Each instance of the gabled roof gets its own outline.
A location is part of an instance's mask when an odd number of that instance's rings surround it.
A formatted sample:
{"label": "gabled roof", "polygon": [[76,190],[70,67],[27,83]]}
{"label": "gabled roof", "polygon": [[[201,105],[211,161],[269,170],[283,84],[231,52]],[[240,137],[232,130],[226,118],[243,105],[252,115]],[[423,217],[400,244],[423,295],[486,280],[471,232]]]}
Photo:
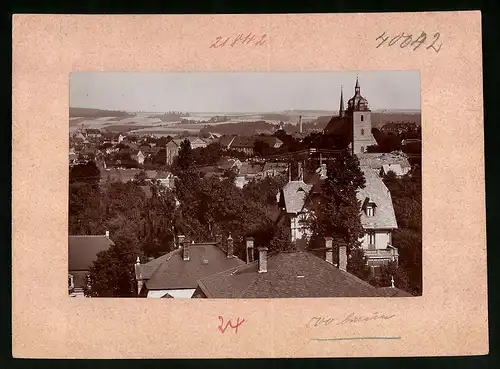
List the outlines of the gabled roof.
{"label": "gabled roof", "polygon": [[343,117],[335,116],[330,119],[327,125],[324,129],[324,133],[330,135],[341,136],[345,136],[349,135],[349,138],[352,133],[352,125],[348,117]]}
{"label": "gabled roof", "polygon": [[231,144],[236,137],[236,135],[226,135],[221,137],[220,137],[218,141],[220,145],[226,148],[230,147]]}
{"label": "gabled roof", "polygon": [[[189,244],[190,260],[186,261],[182,260],[182,249],[177,249],[172,252],[141,266],[143,278],[148,279],[145,285],[148,290],[181,289],[192,289],[197,287],[197,280],[243,264],[245,263],[237,257],[227,258],[227,254],[214,243]],[[209,262],[203,263],[204,259]]]}
{"label": "gabled roof", "polygon": [[278,162],[267,162],[264,164],[263,171],[270,171],[274,170],[279,171],[284,171],[288,170],[288,163]]}
{"label": "gabled roof", "polygon": [[388,164],[399,164],[403,169],[411,167],[406,154],[394,152],[395,153],[367,153],[357,154],[360,164],[360,166],[370,167],[374,169],[379,169]]}
{"label": "gabled roof", "polygon": [[366,212],[362,210],[361,213],[361,223],[364,229],[393,229],[398,228],[392,201],[391,194],[376,171],[368,167],[361,167],[366,181],[365,188],[357,190],[357,198],[363,205],[368,202],[372,202],[376,204],[376,209],[373,216],[368,216]]}
{"label": "gabled roof", "polygon": [[243,162],[239,170],[239,174],[242,175],[248,175],[257,174],[263,171],[264,164],[259,163]]}
{"label": "gabled roof", "polygon": [[207,298],[291,298],[308,297],[312,298],[323,297],[380,297],[381,295],[376,288],[347,272],[342,271],[333,265],[318,257],[308,252],[294,252],[290,253],[281,253],[268,256],[267,272],[258,274],[258,261],[233,268],[197,281],[199,286]]}
{"label": "gabled roof", "polygon": [[287,214],[288,213],[299,213],[303,210],[307,197],[313,186],[302,181],[289,181],[283,188],[280,195],[284,197],[283,198]]}
{"label": "gabled roof", "polygon": [[113,241],[103,235],[78,235],[74,236],[69,236],[68,249],[68,265],[70,271],[84,270],[88,270],[96,259],[99,252],[107,250],[112,245],[114,245]]}
{"label": "gabled roof", "polygon": [[253,150],[255,139],[255,138],[250,136],[236,136],[232,142],[230,146],[230,148],[252,148]]}

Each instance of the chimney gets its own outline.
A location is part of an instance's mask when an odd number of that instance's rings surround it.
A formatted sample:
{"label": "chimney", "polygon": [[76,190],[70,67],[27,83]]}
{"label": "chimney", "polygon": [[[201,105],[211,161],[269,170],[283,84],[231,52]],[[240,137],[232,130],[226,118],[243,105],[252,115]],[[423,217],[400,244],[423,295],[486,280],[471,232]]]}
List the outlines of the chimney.
{"label": "chimney", "polygon": [[227,240],[227,258],[233,258],[234,256],[234,252],[233,239],[229,233],[229,236]]}
{"label": "chimney", "polygon": [[246,259],[247,263],[253,262],[254,260],[254,238],[252,237],[247,237],[246,240]]}
{"label": "chimney", "polygon": [[178,248],[181,248],[184,241],[185,237],[184,235],[179,235],[177,236],[178,242]]}
{"label": "chimney", "polygon": [[302,116],[299,116],[299,132],[302,133],[303,133],[302,118]]}
{"label": "chimney", "polygon": [[140,264],[141,266],[139,255],[136,260],[135,266],[134,266],[137,284],[137,294],[140,295],[144,282],[143,278],[142,277],[141,269]]}
{"label": "chimney", "polygon": [[259,267],[258,272],[261,273],[266,273],[267,271],[267,254],[268,248],[266,247],[260,247],[258,248],[259,252]]}
{"label": "chimney", "polygon": [[328,263],[333,264],[333,252],[332,241],[332,237],[325,237],[325,249],[326,247],[325,255],[325,259]]}
{"label": "chimney", "polygon": [[185,261],[189,261],[190,259],[189,248],[189,244],[190,244],[189,240],[184,240],[183,243],[183,247],[182,252],[183,260]]}
{"label": "chimney", "polygon": [[105,237],[109,238],[109,232],[107,229],[105,232]]}
{"label": "chimney", "polygon": [[338,248],[339,255],[338,256],[338,268],[343,271],[346,271],[347,263],[347,251],[346,253],[347,248],[346,245],[339,245]]}
{"label": "chimney", "polygon": [[298,167],[298,180],[301,181],[303,180],[303,175],[302,162],[299,162],[297,163]]}

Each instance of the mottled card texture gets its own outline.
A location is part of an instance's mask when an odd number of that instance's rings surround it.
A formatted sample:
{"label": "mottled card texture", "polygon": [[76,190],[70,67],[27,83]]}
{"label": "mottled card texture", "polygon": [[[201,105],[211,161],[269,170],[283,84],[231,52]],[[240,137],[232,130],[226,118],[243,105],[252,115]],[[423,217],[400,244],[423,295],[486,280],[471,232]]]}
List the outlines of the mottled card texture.
{"label": "mottled card texture", "polygon": [[[481,12],[464,12],[348,14],[219,15],[13,15],[13,265],[12,286],[13,308],[13,356],[25,358],[265,358],[483,355],[488,353],[488,333],[483,128]],[[70,299],[67,294],[66,277],[68,258],[68,119],[69,75],[73,72],[290,72],[397,71],[419,71],[421,87],[423,208],[423,294],[412,298],[327,298],[222,300],[212,299]],[[238,329],[221,330],[219,316],[234,321],[245,319]],[[230,45],[239,34],[255,34],[255,40]],[[337,97],[331,96],[336,109]]]}

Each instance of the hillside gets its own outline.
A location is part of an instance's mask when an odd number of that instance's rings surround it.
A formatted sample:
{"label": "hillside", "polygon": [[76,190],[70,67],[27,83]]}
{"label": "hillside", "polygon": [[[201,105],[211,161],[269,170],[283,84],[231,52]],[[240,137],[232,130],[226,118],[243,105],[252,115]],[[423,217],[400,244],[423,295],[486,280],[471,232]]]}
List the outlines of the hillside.
{"label": "hillside", "polygon": [[69,117],[93,118],[108,117],[127,117],[133,115],[123,111],[106,110],[86,108],[73,107],[69,107]]}

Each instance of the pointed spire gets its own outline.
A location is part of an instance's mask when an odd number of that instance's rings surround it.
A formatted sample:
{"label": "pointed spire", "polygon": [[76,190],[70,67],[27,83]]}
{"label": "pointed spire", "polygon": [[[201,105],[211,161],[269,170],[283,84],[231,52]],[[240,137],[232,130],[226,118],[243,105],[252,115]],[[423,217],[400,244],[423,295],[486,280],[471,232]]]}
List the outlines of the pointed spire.
{"label": "pointed spire", "polygon": [[339,116],[342,117],[343,117],[344,111],[343,93],[343,87],[341,84],[341,90],[340,103]]}
{"label": "pointed spire", "polygon": [[358,95],[360,92],[360,88],[358,75],[357,74],[355,89],[355,93]]}

